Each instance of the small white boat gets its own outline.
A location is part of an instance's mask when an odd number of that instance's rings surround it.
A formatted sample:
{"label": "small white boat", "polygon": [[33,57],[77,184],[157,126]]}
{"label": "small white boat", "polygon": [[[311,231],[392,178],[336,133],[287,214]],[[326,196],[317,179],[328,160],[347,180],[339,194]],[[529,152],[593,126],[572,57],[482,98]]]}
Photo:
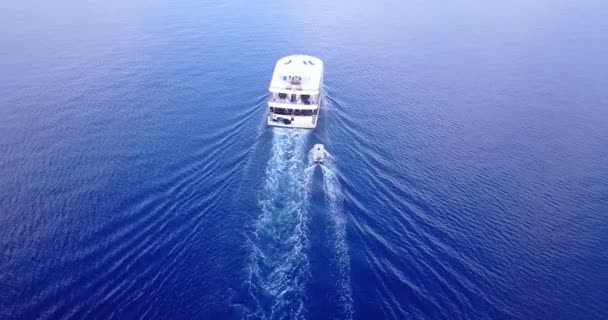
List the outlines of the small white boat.
{"label": "small white boat", "polygon": [[313,150],[313,161],[316,163],[323,163],[324,159],[324,145],[322,144],[315,144]]}
{"label": "small white boat", "polygon": [[315,128],[317,124],[317,120],[322,97],[324,67],[323,62],[319,59],[311,56],[303,55],[292,55],[280,59],[276,64],[270,85],[268,102],[269,110],[267,121],[268,126],[274,126],[296,128]]}

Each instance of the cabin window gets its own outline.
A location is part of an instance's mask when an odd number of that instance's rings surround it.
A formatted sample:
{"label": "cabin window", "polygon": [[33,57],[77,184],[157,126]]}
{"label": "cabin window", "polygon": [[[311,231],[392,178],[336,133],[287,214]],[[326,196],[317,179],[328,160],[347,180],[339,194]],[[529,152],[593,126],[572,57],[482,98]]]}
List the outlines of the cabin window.
{"label": "cabin window", "polygon": [[313,112],[314,115],[317,115],[318,113],[318,109],[315,109]]}
{"label": "cabin window", "polygon": [[301,113],[306,110],[295,109],[294,114],[295,116],[299,116],[303,114]]}
{"label": "cabin window", "polygon": [[280,99],[286,99],[287,95],[286,93],[279,93],[278,95]]}
{"label": "cabin window", "polygon": [[274,111],[274,108],[272,107],[269,108],[271,113],[272,112]]}
{"label": "cabin window", "polygon": [[274,113],[279,114],[287,114],[287,113],[286,109],[282,108],[274,108]]}
{"label": "cabin window", "polygon": [[309,105],[310,103],[310,95],[301,95],[301,99],[304,104]]}
{"label": "cabin window", "polygon": [[302,110],[302,115],[305,116],[312,116],[313,114],[313,110]]}

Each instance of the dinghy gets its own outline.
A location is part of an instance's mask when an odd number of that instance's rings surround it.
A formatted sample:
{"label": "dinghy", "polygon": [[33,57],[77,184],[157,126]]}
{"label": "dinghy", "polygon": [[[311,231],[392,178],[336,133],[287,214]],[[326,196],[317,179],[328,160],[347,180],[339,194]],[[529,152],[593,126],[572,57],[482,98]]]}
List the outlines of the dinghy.
{"label": "dinghy", "polygon": [[314,145],[313,156],[313,161],[316,163],[323,163],[324,159],[324,148],[323,144],[316,144]]}

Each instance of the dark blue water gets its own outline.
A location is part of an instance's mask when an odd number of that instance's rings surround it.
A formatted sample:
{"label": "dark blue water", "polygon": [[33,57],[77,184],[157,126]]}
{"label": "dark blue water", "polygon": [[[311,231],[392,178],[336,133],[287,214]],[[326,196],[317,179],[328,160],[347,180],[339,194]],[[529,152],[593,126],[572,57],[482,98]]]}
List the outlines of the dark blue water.
{"label": "dark blue water", "polygon": [[[608,5],[603,1],[367,1],[117,1],[91,2],[65,0],[2,2],[0,12],[0,319],[608,319]],[[271,129],[265,126],[265,98],[275,60],[295,52],[318,56],[325,61],[326,96],[316,131]],[[312,166],[307,154],[314,143],[324,143],[328,152],[325,166]]]}

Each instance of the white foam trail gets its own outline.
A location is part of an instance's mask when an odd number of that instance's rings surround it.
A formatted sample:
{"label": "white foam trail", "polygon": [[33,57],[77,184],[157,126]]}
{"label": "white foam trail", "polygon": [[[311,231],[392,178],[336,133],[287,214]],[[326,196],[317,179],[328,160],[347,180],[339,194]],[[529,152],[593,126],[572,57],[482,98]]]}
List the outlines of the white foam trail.
{"label": "white foam trail", "polygon": [[311,277],[307,252],[309,244],[308,236],[310,187],[313,171],[305,168],[306,144],[308,135],[308,131],[289,129],[274,129],[273,134],[271,156],[266,169],[266,174],[258,198],[261,213],[255,226],[255,230],[251,240],[252,250],[250,265],[250,293],[257,303],[256,309],[248,315],[254,318],[273,319],[303,319],[305,311],[304,303],[305,297],[305,287]]}
{"label": "white foam trail", "polygon": [[[347,242],[346,227],[346,221],[344,213],[342,209],[343,197],[340,184],[337,175],[337,171],[334,157],[326,151],[324,151],[324,162],[320,166],[323,173],[323,186],[330,215],[334,231],[334,244],[336,252],[337,268],[338,277],[337,282],[337,288],[340,298],[340,302],[343,319],[352,319],[354,314],[350,272],[350,263],[349,250]],[[312,149],[309,153],[309,161],[312,161]]]}

